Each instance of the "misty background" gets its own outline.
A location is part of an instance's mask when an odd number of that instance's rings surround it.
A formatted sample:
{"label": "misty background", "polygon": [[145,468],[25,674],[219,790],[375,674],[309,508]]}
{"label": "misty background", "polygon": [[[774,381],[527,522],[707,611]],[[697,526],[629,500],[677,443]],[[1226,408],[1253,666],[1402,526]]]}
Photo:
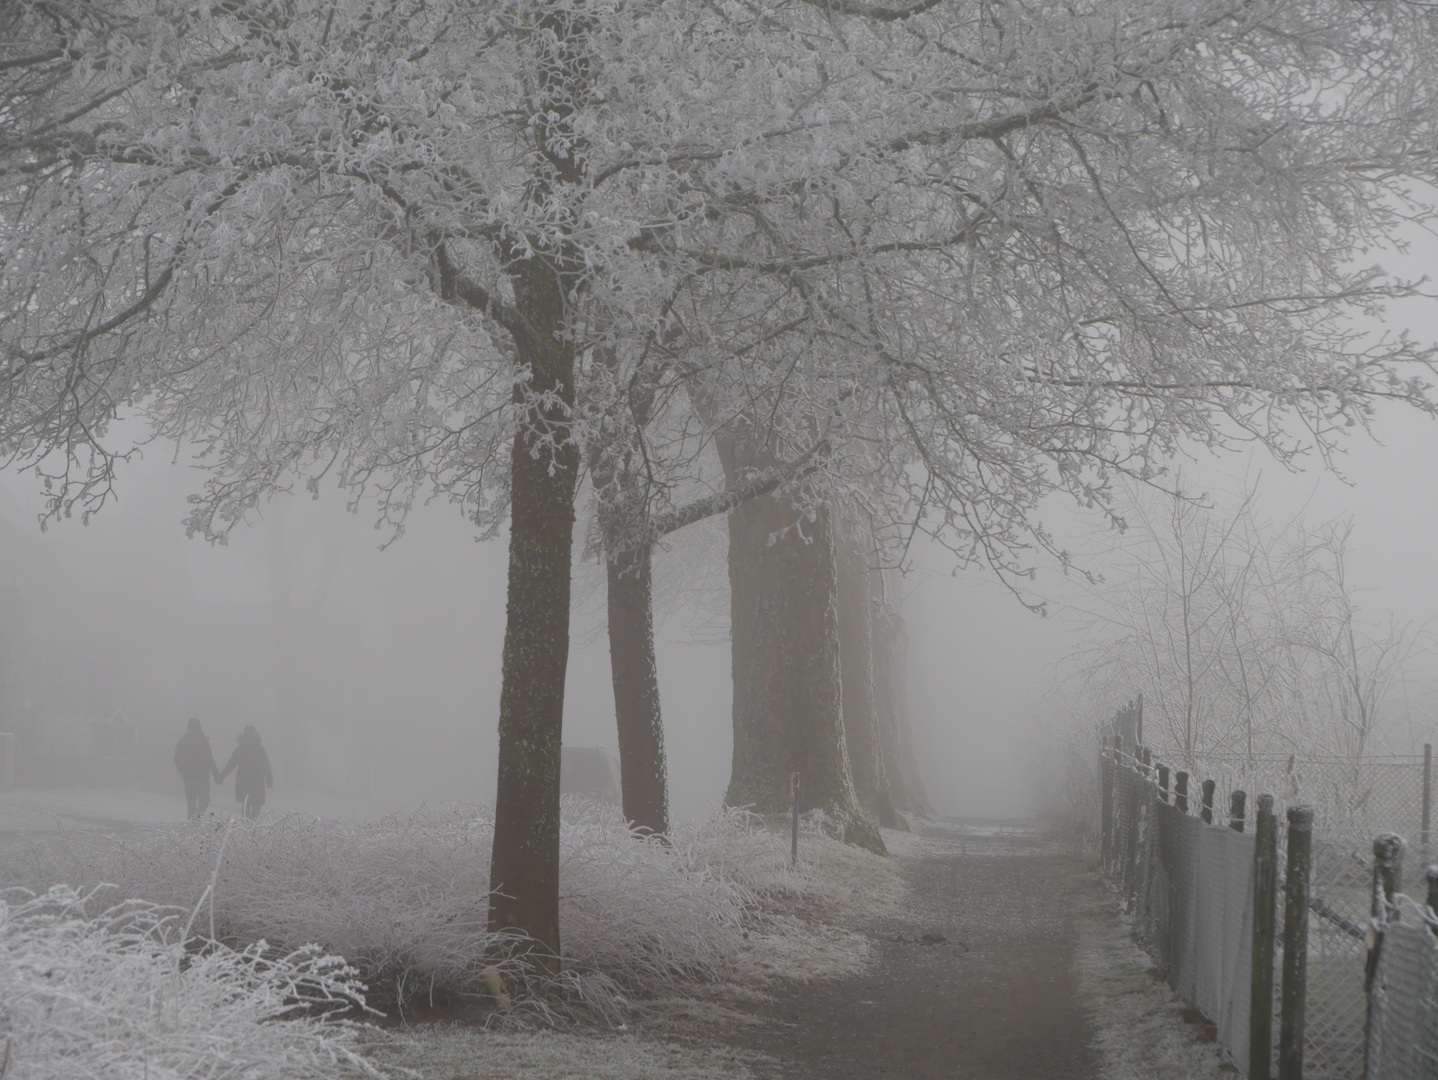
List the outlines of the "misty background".
{"label": "misty background", "polygon": [[[442,500],[414,507],[402,537],[375,530],[369,506],[350,513],[340,492],[295,493],[263,506],[220,547],[185,536],[186,498],[204,479],[170,444],[155,444],[122,468],[116,499],[86,524],[75,518],[37,527],[43,499],[32,476],[0,472],[0,601],[6,633],[21,628],[26,687],[19,730],[41,751],[39,775],[19,776],[21,784],[131,786],[180,794],[170,755],[188,716],[199,716],[222,763],[246,722],[261,730],[277,775],[271,808],[383,813],[427,801],[494,799],[507,537],[478,542],[473,525]],[[1046,607],[1036,615],[982,567],[956,568],[949,553],[918,540],[904,578],[909,700],[927,788],[940,813],[974,817],[1027,817],[1035,808],[1034,747],[1071,703],[1077,673],[1062,664],[1092,628],[1094,588],[1039,553],[1025,599]],[[1273,521],[1354,519],[1349,561],[1361,613],[1373,626],[1392,621],[1413,631],[1420,646],[1380,718],[1383,749],[1407,754],[1438,738],[1438,656],[1429,633],[1438,602],[1438,422],[1404,408],[1378,409],[1371,435],[1357,430],[1329,472],[1318,459],[1291,473],[1260,451],[1213,456],[1200,447],[1181,466],[1186,490],[1227,506],[1244,490],[1257,489],[1260,514]],[[673,536],[655,560],[656,641],[673,813],[679,820],[705,815],[724,798],[732,745],[725,523],[717,519]],[[565,744],[617,749],[600,563],[578,559],[565,709]],[[1102,578],[1128,537],[1068,501],[1050,500],[1042,521],[1080,569]],[[1382,334],[1407,329],[1420,341],[1438,338],[1434,303],[1419,299],[1395,304]],[[1438,241],[1419,236],[1409,252],[1388,254],[1389,268],[1417,279],[1438,262]],[[120,716],[133,728],[134,747],[97,747],[96,723]],[[91,759],[80,776],[72,765],[77,755]]]}
{"label": "misty background", "polygon": [[[222,763],[244,723],[259,727],[276,766],[275,810],[315,806],[316,796],[357,812],[384,812],[425,801],[493,799],[507,551],[504,539],[476,542],[472,526],[447,504],[416,507],[404,535],[392,542],[334,491],[287,496],[268,505],[222,547],[186,538],[181,522],[199,475],[154,446],[122,472],[118,499],[86,524],[71,519],[38,529],[39,497],[22,477],[0,476],[0,576],[6,605],[18,604],[28,643],[28,726],[57,753],[93,741],[92,723],[122,713],[135,730],[134,760],[78,779],[181,790],[169,756],[188,716],[200,717]],[[1054,669],[1083,636],[1091,598],[1077,576],[1042,564],[1028,598],[1048,600],[1047,618],[1032,613],[982,569],[955,570],[946,552],[919,545],[905,579],[910,703],[929,790],[941,812],[961,816],[1021,816],[1033,812],[1033,790],[1024,760],[1066,686]],[[1262,510],[1276,520],[1300,513],[1313,524],[1346,514],[1356,518],[1350,562],[1364,615],[1422,626],[1438,611],[1438,480],[1438,423],[1397,411],[1378,418],[1380,442],[1359,433],[1339,465],[1349,483],[1315,468],[1294,476],[1258,455],[1188,463],[1189,490],[1225,494],[1257,481]],[[723,521],[678,537],[656,560],[657,645],[673,806],[679,819],[705,814],[722,799],[729,775],[731,698]],[[592,557],[578,566],[565,716],[565,744],[616,750],[602,574]],[[1407,691],[1390,702],[1384,728],[1390,748],[1403,753],[1438,735],[1428,691],[1433,657],[1430,650],[1409,666]],[[1107,554],[1124,539],[1077,510],[1056,503],[1045,519],[1084,568],[1102,575]],[[64,783],[67,776],[21,777],[21,782]]]}

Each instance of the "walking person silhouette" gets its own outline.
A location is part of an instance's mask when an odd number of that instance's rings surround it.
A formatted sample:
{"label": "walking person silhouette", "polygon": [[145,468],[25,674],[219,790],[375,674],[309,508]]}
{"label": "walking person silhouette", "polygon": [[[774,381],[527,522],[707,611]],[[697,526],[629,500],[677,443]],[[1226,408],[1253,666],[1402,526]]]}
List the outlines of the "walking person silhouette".
{"label": "walking person silhouette", "polygon": [[188,720],[187,730],[178,740],[174,755],[174,762],[184,781],[188,819],[193,820],[203,816],[208,807],[210,799],[210,780],[212,775],[218,783],[221,778],[215,762],[209,738],[202,732],[199,720],[193,717]]}
{"label": "walking person silhouette", "polygon": [[266,798],[266,790],[273,786],[273,777],[267,753],[261,743],[261,739],[253,725],[246,725],[236,740],[236,746],[218,778],[221,783],[231,771],[235,771],[235,800],[242,805],[244,816],[248,819],[258,818]]}

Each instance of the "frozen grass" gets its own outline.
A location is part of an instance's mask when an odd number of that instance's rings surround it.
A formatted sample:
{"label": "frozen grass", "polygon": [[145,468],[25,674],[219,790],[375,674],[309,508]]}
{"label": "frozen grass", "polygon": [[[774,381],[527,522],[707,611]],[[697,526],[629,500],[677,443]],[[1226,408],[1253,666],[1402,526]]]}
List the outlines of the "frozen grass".
{"label": "frozen grass", "polygon": [[604,1037],[573,1032],[549,1031],[520,1034],[479,1031],[472,1028],[435,1024],[376,1039],[368,1050],[378,1063],[397,1063],[417,1071],[427,1080],[653,1080],[749,1080],[756,1057],[721,1046],[703,1047],[647,1042],[628,1035]]}
{"label": "frozen grass", "polygon": [[362,990],[351,967],[313,947],[281,956],[260,941],[241,951],[189,938],[185,912],[134,901],[91,915],[96,899],[59,886],[38,898],[12,889],[0,901],[0,1075],[15,1080],[79,1080],[83,1078],[166,1080],[313,1080],[396,1075],[397,1070],[372,1062],[358,1053],[358,1026],[328,1014],[332,1006],[363,1008]]}
{"label": "frozen grass", "polygon": [[[135,897],[188,909],[197,903],[218,865],[214,895],[201,913],[201,928],[239,949],[263,939],[290,950],[313,943],[352,962],[384,999],[401,1003],[485,994],[480,973],[496,954],[506,955],[516,942],[491,936],[486,928],[492,817],[482,808],[452,805],[363,822],[292,815],[258,823],[237,823],[226,842],[224,826],[213,823],[171,824],[122,836],[66,835],[45,837],[7,853],[0,882],[41,891],[61,882],[94,892],[89,907]],[[800,867],[789,867],[788,842],[751,816],[733,810],[675,831],[670,844],[632,834],[615,808],[566,799],[561,830],[561,925],[568,1000],[616,1020],[630,994],[667,994],[682,986],[726,978],[755,950],[745,931],[764,923],[761,908],[805,893],[853,903],[855,882],[872,889],[887,874],[886,861],[829,839],[818,821],[807,823]],[[775,937],[803,937],[804,927],[771,925],[764,932]],[[543,1011],[540,995],[531,995],[524,1008]]]}
{"label": "frozen grass", "polygon": [[1163,980],[1155,977],[1152,960],[1131,940],[1131,928],[1120,916],[1116,899],[1100,880],[1092,889],[1081,890],[1076,896],[1078,939],[1075,944],[1074,971],[1077,994],[1094,1028],[1094,1045],[1101,1055],[1101,1080],[1150,1080],[1159,1077],[1187,1080],[1227,1080],[1236,1074],[1217,1044],[1200,1042],[1201,1026],[1182,1023],[1179,1013],[1184,1004]]}

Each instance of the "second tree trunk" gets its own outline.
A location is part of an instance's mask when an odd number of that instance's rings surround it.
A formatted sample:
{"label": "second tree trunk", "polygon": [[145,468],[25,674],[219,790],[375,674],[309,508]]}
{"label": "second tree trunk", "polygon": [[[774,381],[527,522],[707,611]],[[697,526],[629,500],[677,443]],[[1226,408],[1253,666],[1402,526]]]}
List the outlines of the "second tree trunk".
{"label": "second tree trunk", "polygon": [[821,508],[807,521],[782,498],[766,496],[748,501],[731,512],[729,564],[731,581],[734,745],[731,779],[726,802],[768,814],[784,813],[790,806],[791,775],[799,773],[801,809],[820,808],[830,815],[845,840],[881,852],[885,849],[874,819],[856,797],[845,740],[839,645],[836,553],[828,509]]}
{"label": "second tree trunk", "polygon": [[660,835],[668,832],[667,782],[652,622],[651,548],[644,546],[614,552],[607,557],[608,619],[612,677],[619,742],[623,812],[633,825]]}

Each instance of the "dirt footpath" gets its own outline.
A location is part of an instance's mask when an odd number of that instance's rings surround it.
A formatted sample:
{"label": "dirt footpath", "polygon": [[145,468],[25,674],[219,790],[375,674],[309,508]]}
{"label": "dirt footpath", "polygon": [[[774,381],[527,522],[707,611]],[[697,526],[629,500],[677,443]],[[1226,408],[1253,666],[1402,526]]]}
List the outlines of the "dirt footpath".
{"label": "dirt footpath", "polygon": [[908,903],[851,924],[871,942],[871,965],[862,977],[771,986],[772,999],[746,1009],[756,1022],[732,1032],[731,1044],[764,1055],[753,1070],[762,1079],[871,1080],[878,1077],[960,1080],[1098,1080],[1125,1076],[1214,1077],[1223,1074],[1219,1056],[1181,1023],[1178,1003],[1128,938],[1105,887],[1085,858],[1031,830],[971,827],[929,828],[927,836],[905,841],[894,862],[910,888]]}

